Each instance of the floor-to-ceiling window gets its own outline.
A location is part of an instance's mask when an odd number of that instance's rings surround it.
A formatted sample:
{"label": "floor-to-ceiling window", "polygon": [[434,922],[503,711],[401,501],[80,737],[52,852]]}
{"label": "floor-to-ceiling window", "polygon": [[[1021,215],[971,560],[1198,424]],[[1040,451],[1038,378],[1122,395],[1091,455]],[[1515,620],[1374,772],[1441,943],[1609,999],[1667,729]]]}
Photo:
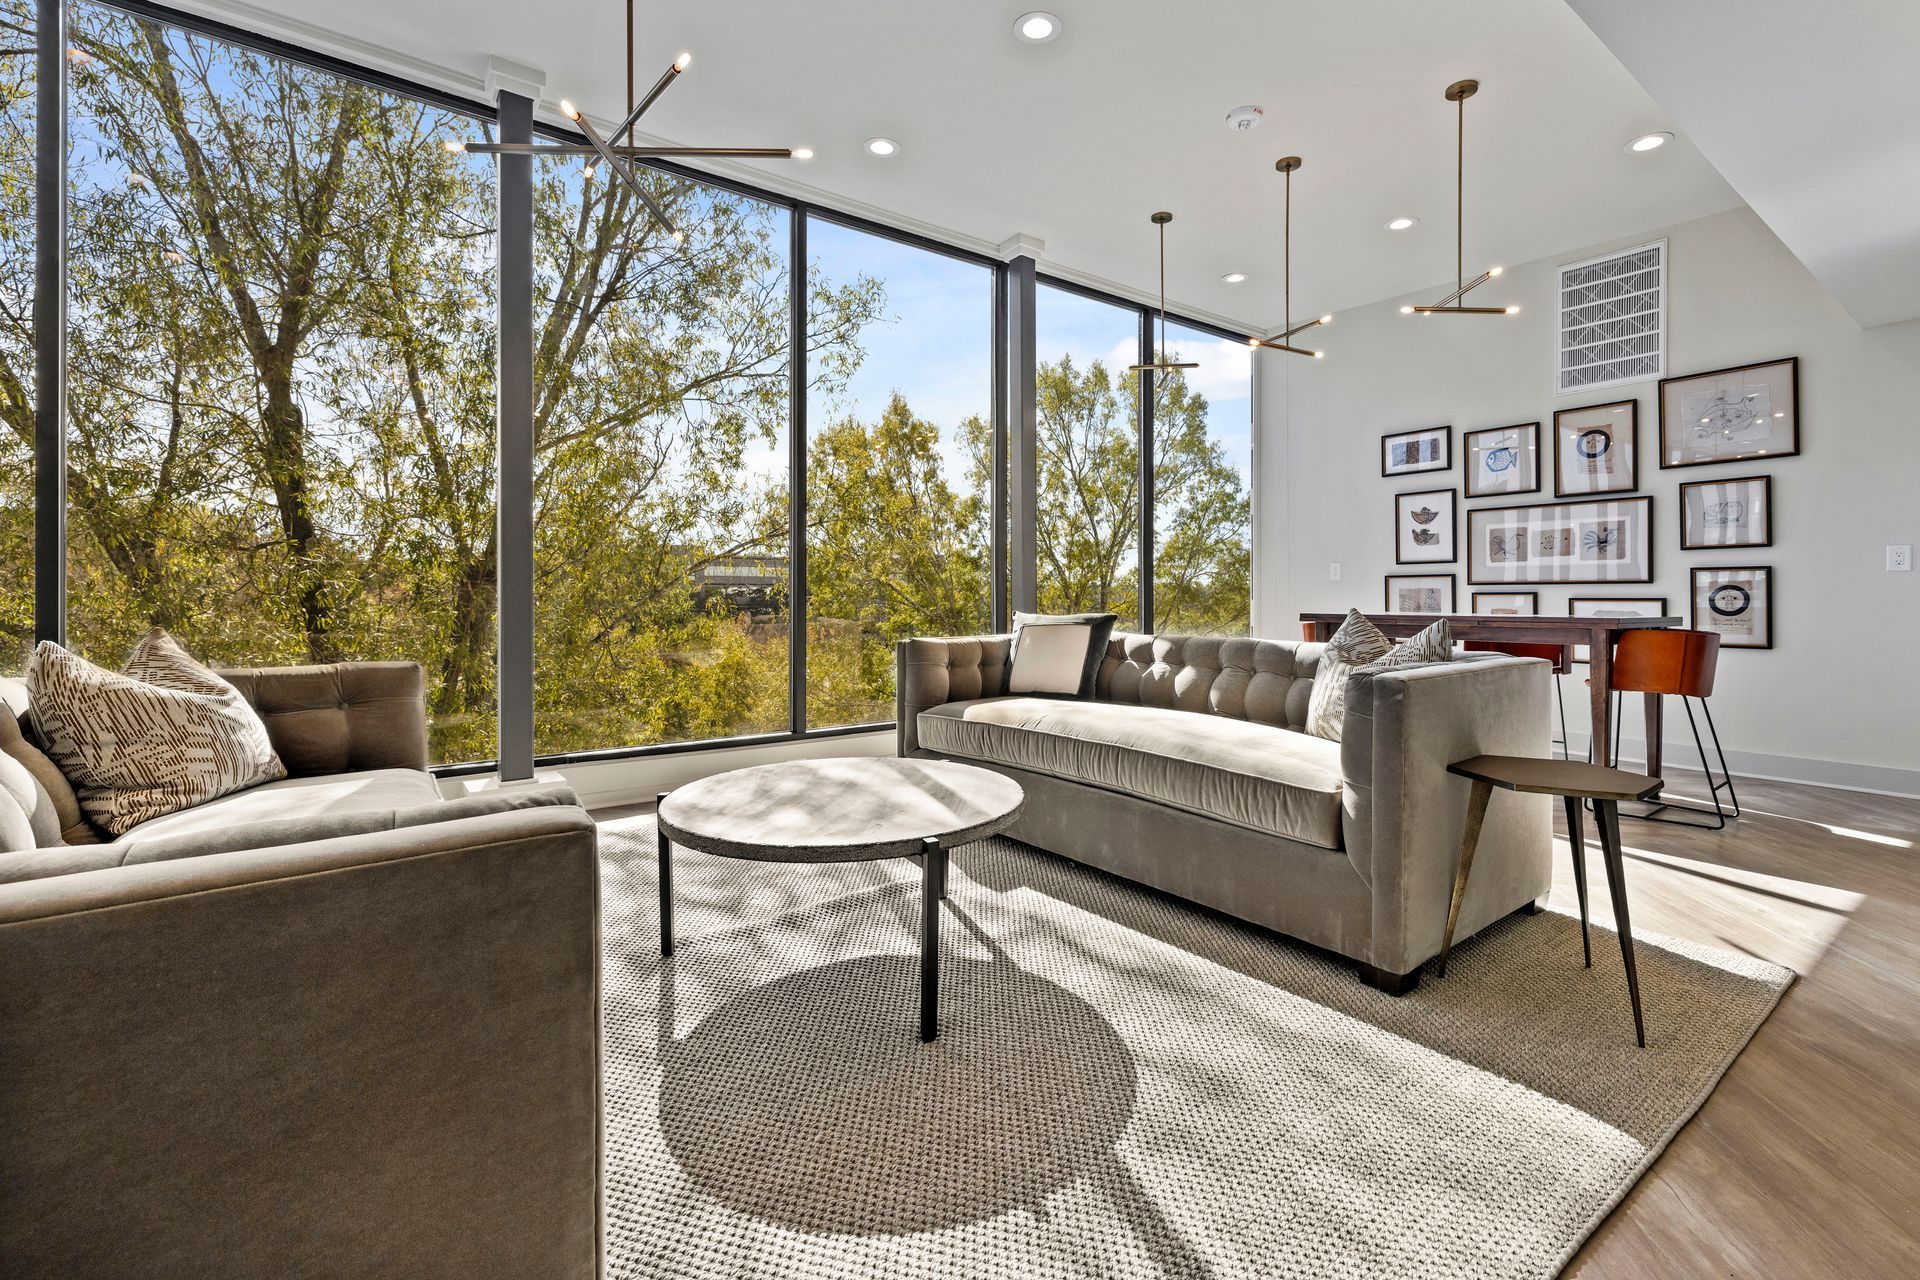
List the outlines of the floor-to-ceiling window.
{"label": "floor-to-ceiling window", "polygon": [[33,635],[34,587],[34,462],[35,418],[32,308],[34,295],[35,17],[31,0],[0,0],[0,674],[21,669]]}
{"label": "floor-to-ceiling window", "polygon": [[444,139],[478,133],[479,122],[446,109],[94,3],[70,5],[68,644],[100,662],[116,665],[142,630],[160,624],[209,663],[267,664],[410,656],[426,666],[435,760],[487,759],[494,753],[494,278],[492,162],[448,152]]}
{"label": "floor-to-ceiling window", "polygon": [[1156,375],[1152,417],[1154,489],[1154,630],[1165,632],[1244,635],[1249,630],[1252,456],[1251,349],[1244,341],[1226,338],[1171,321],[1166,327],[1166,359],[1198,363],[1199,368]]}
{"label": "floor-to-ceiling window", "polygon": [[893,715],[894,642],[905,636],[978,634],[991,626],[992,271],[984,266],[815,217],[809,219],[807,242],[814,290],[858,298],[872,317],[845,345],[813,356],[807,412],[807,724],[828,727],[889,721]]}
{"label": "floor-to-ceiling window", "polygon": [[638,172],[686,237],[677,243],[624,184],[589,175],[583,161],[542,158],[536,172],[535,289],[536,752],[544,755],[785,731],[788,727],[789,210],[653,169]]}
{"label": "floor-to-ceiling window", "polygon": [[1112,611],[1123,630],[1139,627],[1139,537],[1141,528],[1139,379],[1126,370],[1140,359],[1140,312],[1043,283],[1036,301],[1037,415],[1037,603],[1042,612]]}

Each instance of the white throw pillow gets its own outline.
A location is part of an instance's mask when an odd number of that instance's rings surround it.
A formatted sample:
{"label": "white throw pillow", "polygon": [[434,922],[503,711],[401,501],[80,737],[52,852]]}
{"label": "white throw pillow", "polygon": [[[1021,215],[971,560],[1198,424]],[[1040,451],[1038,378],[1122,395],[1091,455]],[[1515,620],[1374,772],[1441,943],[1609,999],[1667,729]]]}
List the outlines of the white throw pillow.
{"label": "white throw pillow", "polygon": [[1342,735],[1348,680],[1353,670],[1382,658],[1393,648],[1392,641],[1357,610],[1350,610],[1341,626],[1327,643],[1314,677],[1305,725],[1308,734],[1338,742]]}
{"label": "white throw pillow", "polygon": [[1015,613],[1006,692],[1090,698],[1117,616],[1111,613],[1059,615]]}
{"label": "white throw pillow", "polygon": [[287,776],[259,717],[236,688],[194,660],[163,630],[154,628],[138,643],[123,674],[112,673],[48,641],[37,647],[27,674],[33,718],[49,755],[72,784],[83,811],[95,824],[118,837],[145,821],[236,791]]}

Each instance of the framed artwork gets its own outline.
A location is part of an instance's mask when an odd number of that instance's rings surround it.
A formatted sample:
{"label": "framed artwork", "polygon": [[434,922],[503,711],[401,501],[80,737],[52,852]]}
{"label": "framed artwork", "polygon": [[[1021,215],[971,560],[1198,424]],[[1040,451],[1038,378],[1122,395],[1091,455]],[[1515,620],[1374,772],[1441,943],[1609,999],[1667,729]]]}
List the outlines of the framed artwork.
{"label": "framed artwork", "polygon": [[1452,426],[1448,425],[1383,435],[1381,445],[1381,476],[1386,477],[1450,470],[1452,465]]}
{"label": "framed artwork", "polygon": [[1468,510],[1468,582],[1477,585],[1516,583],[1641,583],[1653,581],[1651,496],[1477,508]]}
{"label": "framed artwork", "polygon": [[1457,559],[1457,504],[1455,492],[1452,488],[1395,494],[1396,564],[1451,563]]}
{"label": "framed artwork", "polygon": [[1630,400],[1555,412],[1554,419],[1555,493],[1558,497],[1633,491],[1637,486],[1637,401]]}
{"label": "framed artwork", "polygon": [[1454,613],[1456,574],[1391,574],[1385,576],[1385,612],[1394,613],[1449,614]]}
{"label": "framed artwork", "polygon": [[1668,468],[1797,455],[1800,451],[1796,356],[1780,360],[1664,379],[1659,382],[1660,467]]}
{"label": "framed artwork", "polygon": [[1538,614],[1538,593],[1533,591],[1518,592],[1472,592],[1472,613],[1502,616],[1533,616]]}
{"label": "framed artwork", "polygon": [[1465,497],[1470,498],[1517,495],[1538,492],[1541,486],[1538,458],[1539,422],[1532,422],[1462,433],[1466,472]]}
{"label": "framed artwork", "polygon": [[[1667,617],[1667,597],[1572,597],[1569,602],[1569,617]],[[1575,646],[1574,662],[1589,663],[1588,645]]]}
{"label": "framed artwork", "polygon": [[1729,568],[1694,568],[1691,572],[1693,629],[1719,634],[1723,648],[1773,648],[1772,611],[1772,569],[1768,567],[1733,567]]}
{"label": "framed artwork", "polygon": [[1684,483],[1679,486],[1680,500],[1681,547],[1685,549],[1720,547],[1771,547],[1771,476],[1762,476]]}

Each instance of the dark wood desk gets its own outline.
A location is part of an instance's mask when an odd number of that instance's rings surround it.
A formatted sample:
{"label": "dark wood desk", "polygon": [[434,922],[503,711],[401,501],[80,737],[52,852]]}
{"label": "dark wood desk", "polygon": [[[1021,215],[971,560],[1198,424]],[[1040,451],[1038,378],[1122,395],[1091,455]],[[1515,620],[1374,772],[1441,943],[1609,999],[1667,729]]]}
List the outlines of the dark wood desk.
{"label": "dark wood desk", "polygon": [[[1606,617],[1404,614],[1370,613],[1363,616],[1395,640],[1410,636],[1445,617],[1455,640],[1588,645],[1591,654],[1590,701],[1595,763],[1612,766],[1611,672],[1613,645],[1622,631],[1683,626],[1680,617]],[[1662,765],[1662,720],[1660,695],[1646,694],[1646,774],[1659,779]],[[1345,613],[1301,613],[1304,639],[1312,641],[1330,638],[1345,619]]]}

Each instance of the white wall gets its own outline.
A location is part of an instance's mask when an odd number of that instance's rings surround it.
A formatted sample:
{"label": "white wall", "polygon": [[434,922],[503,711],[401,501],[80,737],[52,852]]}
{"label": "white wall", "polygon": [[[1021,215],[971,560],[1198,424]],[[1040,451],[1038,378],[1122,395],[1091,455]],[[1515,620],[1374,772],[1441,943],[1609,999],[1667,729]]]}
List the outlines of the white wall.
{"label": "white wall", "polygon": [[[1340,314],[1316,341],[1328,354],[1319,362],[1263,351],[1258,381],[1257,635],[1295,637],[1299,612],[1381,608],[1385,573],[1415,571],[1393,565],[1392,494],[1462,484],[1461,431],[1539,419],[1545,501],[1552,501],[1550,423],[1556,409],[1630,398],[1639,400],[1639,492],[1653,494],[1655,583],[1645,586],[1538,586],[1541,613],[1564,613],[1571,595],[1666,595],[1670,613],[1689,617],[1689,568],[1717,564],[1766,564],[1775,568],[1774,650],[1722,650],[1713,708],[1736,772],[1920,794],[1920,573],[1884,572],[1885,545],[1920,542],[1920,321],[1861,330],[1751,211],[1742,208],[1603,245],[1576,246],[1550,260],[1512,265],[1471,300],[1522,306],[1514,317],[1401,316],[1402,297]],[[1668,372],[1677,375],[1793,355],[1800,357],[1801,456],[1771,461],[1664,471],[1658,468],[1656,384],[1651,380],[1578,396],[1554,395],[1556,266],[1663,236],[1669,240]],[[1774,475],[1774,547],[1733,551],[1681,551],[1677,489],[1680,481],[1760,473]],[[1455,427],[1454,471],[1384,480],[1379,475],[1379,438],[1386,432],[1446,423]],[[1666,720],[1668,760],[1684,766],[1695,759],[1684,716],[1674,707]],[[1564,685],[1575,739],[1585,733],[1583,666]],[[1432,569],[1457,573],[1458,610],[1470,610],[1465,561]],[[1625,758],[1639,753],[1637,708],[1627,713]],[[1492,497],[1466,507],[1530,500]],[[1333,561],[1343,563],[1343,580],[1328,580]]]}

